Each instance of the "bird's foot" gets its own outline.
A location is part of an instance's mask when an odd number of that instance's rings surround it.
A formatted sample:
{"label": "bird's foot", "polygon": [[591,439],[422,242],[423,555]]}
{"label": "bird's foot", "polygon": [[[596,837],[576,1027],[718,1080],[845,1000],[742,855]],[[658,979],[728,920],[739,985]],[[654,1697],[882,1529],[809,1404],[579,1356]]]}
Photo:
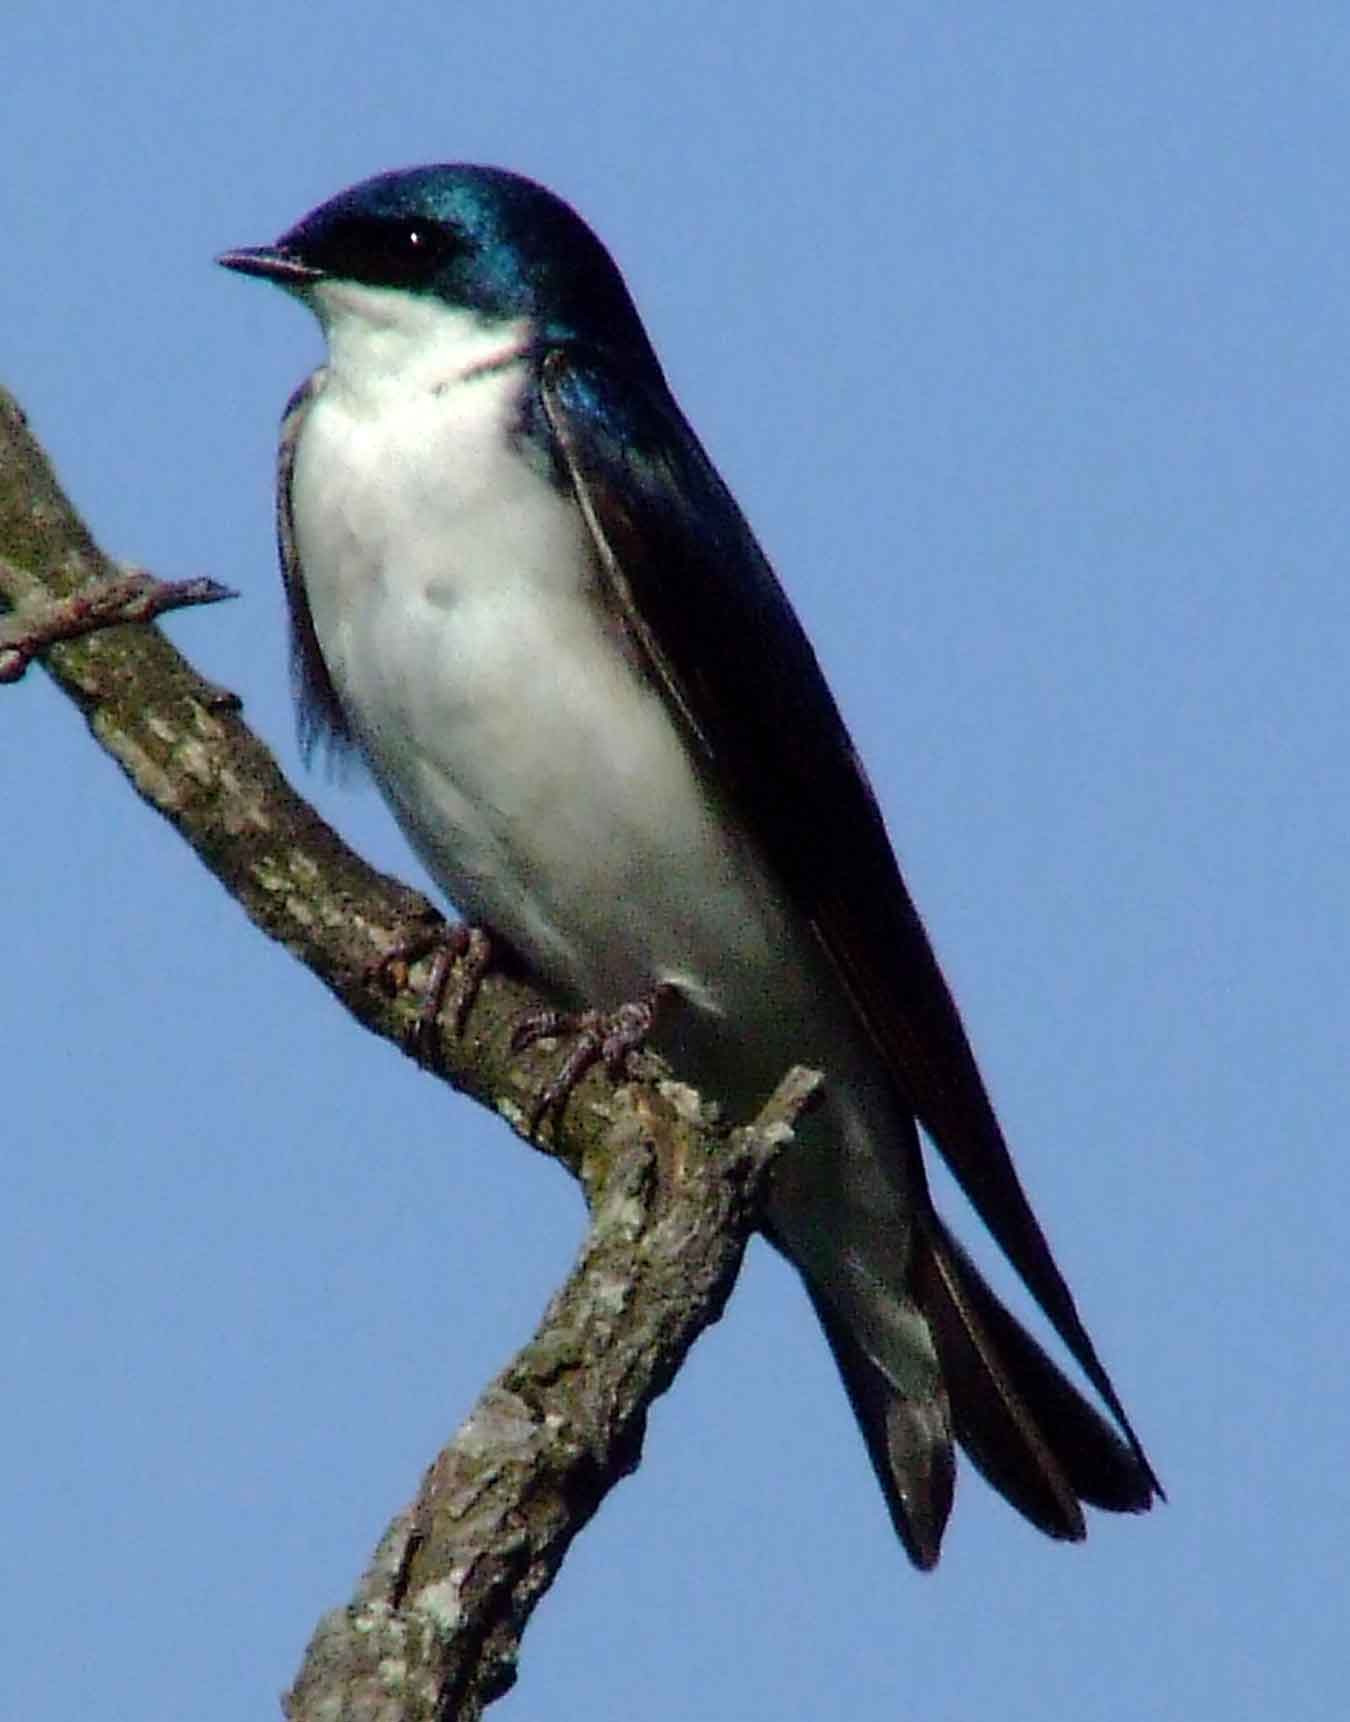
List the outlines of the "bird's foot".
{"label": "bird's foot", "polygon": [[485,975],[494,960],[491,940],[484,930],[461,922],[447,923],[439,921],[397,943],[368,966],[370,976],[396,986],[406,985],[409,966],[429,956],[431,962],[422,1002],[408,1038],[408,1049],[423,1065],[433,1063],[440,1022],[448,1007],[454,1035],[461,1037]]}
{"label": "bird's foot", "polygon": [[590,1010],[571,1012],[544,1009],[527,1012],[518,1022],[512,1036],[512,1049],[518,1052],[539,1041],[570,1033],[578,1037],[559,1068],[539,1092],[529,1117],[528,1134],[534,1138],[546,1117],[552,1114],[556,1124],[577,1085],[596,1064],[603,1063],[613,1079],[623,1076],[629,1054],[642,1049],[654,1026],[659,1003],[670,988],[660,984],[644,997],[608,1011]]}

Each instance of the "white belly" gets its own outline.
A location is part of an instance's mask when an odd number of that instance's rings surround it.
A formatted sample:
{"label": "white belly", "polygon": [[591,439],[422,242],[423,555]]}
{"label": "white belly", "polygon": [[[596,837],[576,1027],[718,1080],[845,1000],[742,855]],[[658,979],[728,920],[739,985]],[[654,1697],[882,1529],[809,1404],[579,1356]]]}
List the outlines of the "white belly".
{"label": "white belly", "polygon": [[293,495],[298,548],[319,643],[367,758],[407,834],[433,874],[465,913],[499,929],[560,990],[591,1003],[612,1005],[668,980],[713,1010],[724,1008],[725,975],[757,969],[782,939],[782,915],[754,857],[716,818],[662,699],[617,648],[611,625],[595,599],[591,546],[578,510],[506,440],[521,376],[514,370],[475,379],[390,415],[360,416],[330,387],[312,407],[298,450]]}
{"label": "white belly", "polygon": [[400,401],[398,412],[372,412],[332,381],[311,407],[297,452],[292,495],[297,544],[319,645],[364,754],[412,845],[465,916],[503,934],[565,1002],[610,1007],[669,983],[681,997],[663,1017],[656,1042],[682,1073],[740,1113],[755,1105],[792,1062],[818,1063],[828,1072],[829,1100],[807,1129],[826,1153],[792,1157],[779,1180],[781,1223],[801,1264],[838,1283],[840,1238],[896,1214],[903,1155],[876,1156],[875,1137],[908,1129],[812,932],[788,908],[757,854],[715,806],[660,695],[625,657],[595,596],[593,552],[579,511],[509,438],[524,373],[515,365]]}

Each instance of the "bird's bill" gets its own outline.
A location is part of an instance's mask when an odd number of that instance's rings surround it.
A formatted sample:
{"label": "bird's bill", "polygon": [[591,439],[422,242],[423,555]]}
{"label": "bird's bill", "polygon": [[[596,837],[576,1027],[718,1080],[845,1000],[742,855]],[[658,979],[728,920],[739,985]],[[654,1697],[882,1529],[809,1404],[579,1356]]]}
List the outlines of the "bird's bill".
{"label": "bird's bill", "polygon": [[268,280],[283,286],[295,287],[313,284],[323,278],[323,271],[304,262],[293,254],[274,246],[238,248],[224,252],[215,259],[218,264],[235,272]]}

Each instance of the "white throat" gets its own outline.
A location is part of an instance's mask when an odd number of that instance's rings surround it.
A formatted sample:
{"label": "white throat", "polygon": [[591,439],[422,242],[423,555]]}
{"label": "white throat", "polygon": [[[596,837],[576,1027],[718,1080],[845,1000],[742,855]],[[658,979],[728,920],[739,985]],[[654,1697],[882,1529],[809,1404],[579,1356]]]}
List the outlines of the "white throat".
{"label": "white throat", "polygon": [[491,320],[470,309],[452,306],[432,295],[342,281],[324,281],[309,290],[305,297],[322,325],[329,349],[328,387],[336,386],[351,397],[350,405],[374,411],[398,398],[438,393],[455,384],[499,371],[524,354],[534,331],[529,319]]}

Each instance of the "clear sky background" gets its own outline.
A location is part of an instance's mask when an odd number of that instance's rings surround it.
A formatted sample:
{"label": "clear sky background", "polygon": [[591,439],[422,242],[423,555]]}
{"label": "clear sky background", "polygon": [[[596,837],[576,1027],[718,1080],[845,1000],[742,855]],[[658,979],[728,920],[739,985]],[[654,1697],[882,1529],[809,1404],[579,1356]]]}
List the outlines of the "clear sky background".
{"label": "clear sky background", "polygon": [[[317,328],[279,294],[212,268],[219,249],[269,240],[311,206],[371,171],[423,161],[477,158],[542,177],[584,212],[619,257],[678,394],[798,603],[856,735],[1047,1230],[1172,1497],[1145,1520],[1094,1519],[1084,1548],[1044,1542],[965,1469],[940,1571],[916,1576],[896,1545],[826,1350],[792,1275],[758,1244],[729,1312],[652,1418],[644,1463],[579,1542],[532,1628],[504,1718],[1124,1722],[1344,1715],[1350,1421],[1346,1329],[1347,765],[1350,8],[1327,4],[664,3],[193,8],[11,0],[5,13],[0,366],[106,550],[172,577],[207,572],[241,589],[237,604],[171,618],[167,629],[297,772],[270,518],[277,414],[320,350]],[[577,1246],[582,1205],[567,1177],[348,1022],[309,976],[263,939],[90,744],[75,713],[37,672],[0,695],[0,1134],[2,1715],[213,1722],[271,1715],[319,1612],[346,1597],[375,1538],[482,1385],[529,1331]],[[376,864],[421,879],[375,795],[305,779],[322,810]]]}

